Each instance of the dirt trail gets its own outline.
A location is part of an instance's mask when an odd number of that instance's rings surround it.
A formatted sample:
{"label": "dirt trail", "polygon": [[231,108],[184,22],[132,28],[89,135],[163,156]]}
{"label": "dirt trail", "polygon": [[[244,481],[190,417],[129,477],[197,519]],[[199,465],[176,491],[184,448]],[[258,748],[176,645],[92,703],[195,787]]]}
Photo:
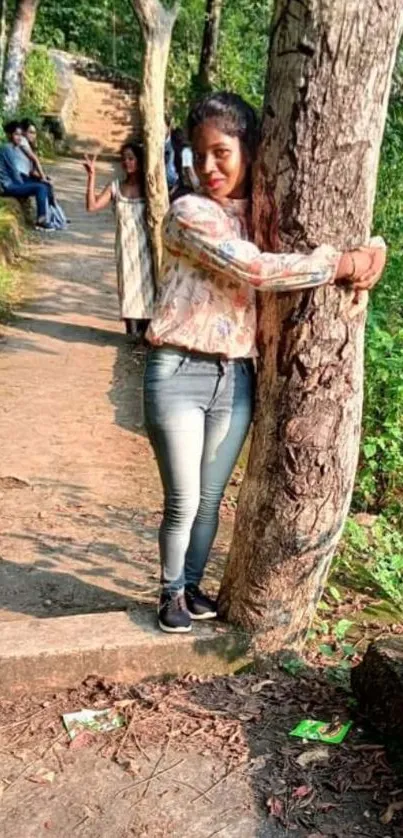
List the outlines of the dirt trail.
{"label": "dirt trail", "polygon": [[[160,502],[157,477],[147,442],[141,430],[141,357],[134,355],[117,319],[113,249],[113,221],[110,211],[93,217],[84,212],[84,174],[79,162],[62,161],[55,172],[57,190],[72,222],[69,231],[50,235],[32,247],[37,269],[34,284],[34,301],[27,305],[6,331],[0,354],[2,393],[0,416],[0,485],[2,512],[0,552],[0,612],[2,619],[28,615],[64,614],[126,607],[133,593],[153,595],[157,579],[155,524]],[[100,178],[108,178],[108,167],[104,164]]]}

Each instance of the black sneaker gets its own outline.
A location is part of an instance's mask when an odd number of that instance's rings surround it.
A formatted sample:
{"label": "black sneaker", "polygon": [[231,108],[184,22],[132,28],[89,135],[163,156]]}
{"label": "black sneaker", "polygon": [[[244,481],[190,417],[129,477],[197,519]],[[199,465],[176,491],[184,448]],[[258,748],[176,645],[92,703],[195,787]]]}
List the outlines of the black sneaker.
{"label": "black sneaker", "polygon": [[193,620],[204,620],[216,618],[217,614],[217,606],[216,602],[202,592],[196,584],[190,584],[185,586],[185,599],[187,608],[190,615]]}
{"label": "black sneaker", "polygon": [[163,592],[160,597],[158,612],[158,622],[161,630],[170,633],[184,633],[192,630],[191,619],[187,609],[184,595],[176,593]]}

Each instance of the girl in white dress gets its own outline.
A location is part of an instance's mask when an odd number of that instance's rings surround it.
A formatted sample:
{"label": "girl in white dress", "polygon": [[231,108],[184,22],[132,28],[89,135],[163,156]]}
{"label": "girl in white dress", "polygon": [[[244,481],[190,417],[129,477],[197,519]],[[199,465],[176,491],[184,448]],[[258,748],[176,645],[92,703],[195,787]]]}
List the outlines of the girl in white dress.
{"label": "girl in white dress", "polygon": [[121,149],[121,165],[126,177],[122,180],[117,179],[111,182],[97,195],[95,191],[96,169],[95,170],[96,154],[92,158],[86,155],[84,165],[88,177],[87,184],[86,205],[88,212],[97,212],[112,203],[115,211],[116,225],[115,247],[117,271],[117,282],[120,312],[120,317],[125,323],[127,333],[134,335],[138,340],[142,340],[153,313],[155,290],[151,255],[146,222],[146,205],[144,195],[143,151],[141,144],[133,142],[126,142]]}

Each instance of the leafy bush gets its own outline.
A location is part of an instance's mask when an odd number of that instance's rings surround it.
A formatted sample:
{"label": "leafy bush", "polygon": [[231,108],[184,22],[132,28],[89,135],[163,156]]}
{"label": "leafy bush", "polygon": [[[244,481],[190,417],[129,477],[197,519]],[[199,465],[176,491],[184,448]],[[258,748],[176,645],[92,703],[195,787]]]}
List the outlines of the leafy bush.
{"label": "leafy bush", "polygon": [[178,122],[184,122],[188,111],[192,88],[193,79],[198,70],[201,46],[201,36],[204,19],[204,4],[197,0],[187,0],[187,3],[182,5],[173,32],[167,75],[167,97],[168,109],[175,117]]}
{"label": "leafy bush", "polygon": [[333,565],[330,584],[338,583],[388,600],[399,607],[403,607],[403,533],[387,517],[380,515],[376,519],[371,527],[364,527],[352,519],[348,521],[345,531],[341,550]]}
{"label": "leafy bush", "polygon": [[0,266],[0,321],[7,319],[10,316],[15,299],[15,278],[12,272],[7,268],[1,265]]}
{"label": "leafy bush", "polygon": [[384,277],[371,297],[367,331],[367,345],[365,379],[365,399],[363,425],[363,442],[354,502],[356,508],[377,511],[388,508],[393,514],[403,495],[403,296],[402,288],[403,254],[403,104],[393,102],[389,112],[380,167],[374,224],[375,230],[384,236],[388,245],[388,262]]}
{"label": "leafy bush", "polygon": [[[0,199],[0,252],[6,260],[10,261],[18,255],[20,250],[20,244],[23,233],[23,225],[22,212],[16,201],[15,203],[9,199]],[[3,320],[10,316],[13,305],[17,302],[19,295],[20,275],[18,271],[0,263],[0,320]]]}
{"label": "leafy bush", "polygon": [[57,78],[54,64],[45,47],[35,47],[29,52],[24,69],[24,77],[23,88],[19,111],[25,115],[36,119],[51,107],[52,100],[57,90]]}
{"label": "leafy bush", "polygon": [[243,96],[257,108],[262,106],[265,77],[265,69],[267,61],[268,33],[273,4],[267,0],[256,0],[252,3],[248,0],[237,0],[236,4],[229,2],[224,4],[222,26],[219,44],[217,87],[229,89]]}
{"label": "leafy bush", "polygon": [[53,0],[41,0],[38,10],[33,35],[33,41],[47,46],[82,54],[101,62],[106,66],[112,66],[114,62],[114,51],[116,51],[117,68],[136,77],[140,75],[143,50],[142,37],[129,0],[99,0],[95,3],[88,0],[70,0],[56,4]]}
{"label": "leafy bush", "polygon": [[3,125],[8,118],[22,119],[26,118],[33,119],[39,130],[39,136],[38,141],[40,154],[48,156],[52,156],[54,152],[52,139],[41,131],[42,114],[51,108],[53,97],[57,90],[57,77],[55,65],[44,46],[31,48],[25,63],[23,87],[20,103],[17,111],[12,114],[4,114],[0,105],[0,144],[6,140],[4,133]]}
{"label": "leafy bush", "polygon": [[[343,540],[333,566],[331,579],[384,598],[403,608],[403,535],[401,503],[403,495],[403,296],[402,287],[403,263],[403,102],[397,97],[392,99],[388,115],[380,165],[374,221],[375,232],[384,236],[388,246],[388,260],[384,276],[371,296],[366,339],[365,392],[361,454],[353,503],[353,511],[364,510],[378,514],[376,522],[369,530],[352,518],[347,522]],[[397,72],[394,84],[395,91],[401,88]]]}

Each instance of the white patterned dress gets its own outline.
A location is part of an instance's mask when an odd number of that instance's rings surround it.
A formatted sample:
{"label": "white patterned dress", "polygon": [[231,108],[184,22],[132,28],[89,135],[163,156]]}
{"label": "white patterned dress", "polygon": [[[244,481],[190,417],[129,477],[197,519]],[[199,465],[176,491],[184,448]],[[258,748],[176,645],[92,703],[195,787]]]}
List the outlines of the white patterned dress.
{"label": "white patterned dress", "polygon": [[119,180],[112,182],[112,196],[116,220],[115,252],[116,256],[118,293],[121,319],[150,319],[153,314],[155,291],[151,253],[147,231],[145,199],[139,198],[129,198],[122,195]]}

